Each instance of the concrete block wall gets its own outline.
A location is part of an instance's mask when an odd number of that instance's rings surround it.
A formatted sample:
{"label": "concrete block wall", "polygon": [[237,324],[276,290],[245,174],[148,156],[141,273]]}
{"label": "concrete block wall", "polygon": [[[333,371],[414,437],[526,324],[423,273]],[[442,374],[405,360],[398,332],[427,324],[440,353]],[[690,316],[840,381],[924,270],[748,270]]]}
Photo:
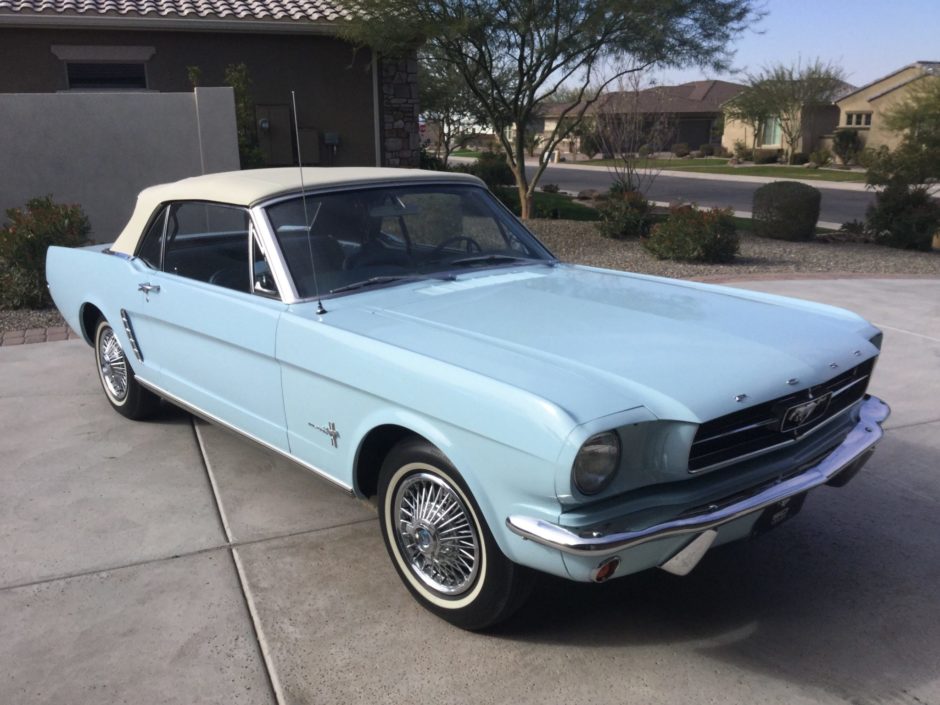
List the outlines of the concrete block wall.
{"label": "concrete block wall", "polygon": [[90,218],[93,238],[99,242],[112,242],[129,218],[139,191],[148,186],[204,173],[239,169],[233,90],[226,88],[197,88],[195,92],[179,93],[134,92],[94,93],[77,92],[0,94],[0,202],[0,221],[5,221],[5,209],[22,206],[29,198],[51,194],[56,201],[80,204]]}

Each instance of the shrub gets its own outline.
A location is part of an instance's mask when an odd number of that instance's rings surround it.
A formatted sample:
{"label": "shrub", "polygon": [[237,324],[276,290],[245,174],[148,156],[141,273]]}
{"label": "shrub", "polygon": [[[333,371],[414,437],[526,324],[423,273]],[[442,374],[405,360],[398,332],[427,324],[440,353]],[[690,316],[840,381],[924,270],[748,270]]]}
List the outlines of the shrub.
{"label": "shrub", "polygon": [[732,261],[739,249],[739,239],[731,209],[722,209],[700,210],[690,206],[672,208],[667,220],[654,226],[648,239],[644,241],[644,247],[659,259],[668,259],[714,263]]}
{"label": "shrub", "polygon": [[788,181],[779,181],[766,184],[755,191],[753,198],[753,232],[758,236],[791,241],[805,241],[813,238],[820,211],[821,195],[819,190],[803,183]]}
{"label": "shrub", "polygon": [[677,143],[672,145],[672,150],[671,150],[676,157],[684,157],[688,155],[690,151],[689,145],[686,143]]}
{"label": "shrub", "polygon": [[547,183],[542,186],[541,190],[546,193],[552,193],[554,194],[559,192],[560,188],[557,184]]}
{"label": "shrub", "polygon": [[736,140],[733,145],[733,154],[735,158],[741,161],[750,161],[753,157],[753,150],[747,147],[746,143],[742,140]]}
{"label": "shrub", "polygon": [[602,218],[597,225],[600,234],[606,237],[614,239],[623,239],[633,237],[645,237],[649,232],[651,221],[651,205],[643,195],[636,191],[628,191],[621,194],[615,194],[611,191],[611,197],[597,208]]}
{"label": "shrub", "polygon": [[794,165],[802,165],[808,163],[810,160],[809,156],[804,152],[794,152],[791,158],[791,163]]}
{"label": "shrub", "polygon": [[777,163],[779,159],[779,150],[773,149],[755,149],[753,152],[753,160],[755,164],[766,164]]}
{"label": "shrub", "polygon": [[831,153],[829,149],[825,148],[820,148],[810,153],[810,161],[814,162],[817,166],[822,167],[828,165],[831,161]]}
{"label": "shrub", "polygon": [[603,152],[603,141],[597,133],[590,132],[581,136],[578,144],[579,152],[587,157],[592,158],[599,152]]}
{"label": "shrub", "polygon": [[457,166],[457,170],[472,174],[483,180],[492,191],[495,187],[515,184],[515,177],[503,154],[485,152],[474,162]]}
{"label": "shrub", "polygon": [[699,151],[706,157],[715,155],[716,151],[715,146],[710,143],[705,143],[699,146]]}
{"label": "shrub", "polygon": [[690,152],[688,156],[693,159],[701,158],[705,155],[702,151],[698,150],[694,150]]}
{"label": "shrub", "polygon": [[613,198],[624,197],[631,193],[636,192],[637,186],[629,174],[622,174],[614,178],[609,187],[608,191],[608,195]]}
{"label": "shrub", "polygon": [[834,132],[833,137],[833,145],[832,150],[839,158],[843,165],[847,166],[856,159],[862,148],[862,144],[857,131],[850,129],[841,129]]}
{"label": "shrub", "polygon": [[54,203],[51,196],[29,199],[24,209],[10,208],[6,212],[9,223],[0,229],[0,308],[43,308],[52,304],[46,284],[45,261],[47,248],[53,245],[75,247],[88,243],[90,227],[88,219],[79,206]]}
{"label": "shrub", "polygon": [[437,171],[447,171],[445,164],[441,158],[433,154],[423,147],[422,146],[419,156],[419,166],[421,169]]}
{"label": "shrub", "polygon": [[940,205],[930,197],[929,191],[921,186],[910,187],[902,183],[893,183],[877,193],[875,203],[869,206],[866,216],[868,228],[872,233],[876,242],[896,248],[929,251],[932,246],[932,237],[940,225]]}
{"label": "shrub", "polygon": [[648,144],[642,144],[639,148],[637,153],[640,158],[646,158],[653,154],[655,150],[652,145]]}

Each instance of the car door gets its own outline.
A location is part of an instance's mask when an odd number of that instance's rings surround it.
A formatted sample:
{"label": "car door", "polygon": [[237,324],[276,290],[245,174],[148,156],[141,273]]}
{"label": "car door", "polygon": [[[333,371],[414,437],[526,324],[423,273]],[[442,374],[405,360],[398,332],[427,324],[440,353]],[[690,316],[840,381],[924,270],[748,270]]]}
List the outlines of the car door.
{"label": "car door", "polygon": [[206,202],[180,202],[166,205],[162,232],[147,233],[137,254],[143,265],[131,319],[138,345],[162,392],[277,449],[288,450],[279,365],[275,358],[276,329],[285,307],[270,282],[255,275],[265,268],[265,257],[247,209]]}

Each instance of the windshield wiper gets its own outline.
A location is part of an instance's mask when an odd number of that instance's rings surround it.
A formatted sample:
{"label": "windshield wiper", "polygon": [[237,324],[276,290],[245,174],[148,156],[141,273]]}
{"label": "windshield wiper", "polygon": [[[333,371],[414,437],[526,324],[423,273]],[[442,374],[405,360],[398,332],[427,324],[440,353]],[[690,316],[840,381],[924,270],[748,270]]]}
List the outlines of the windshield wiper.
{"label": "windshield wiper", "polygon": [[544,260],[535,258],[500,254],[482,254],[457,259],[447,262],[447,266],[470,266],[478,264],[491,264],[514,263],[518,262],[523,263],[538,263],[553,266],[554,262],[550,260]]}
{"label": "windshield wiper", "polygon": [[330,290],[330,294],[333,294],[387,284],[393,283],[425,280],[434,279],[445,281],[452,281],[457,278],[453,275],[445,275],[447,274],[433,275],[407,274],[405,275],[388,275],[376,276],[363,280],[338,287]]}

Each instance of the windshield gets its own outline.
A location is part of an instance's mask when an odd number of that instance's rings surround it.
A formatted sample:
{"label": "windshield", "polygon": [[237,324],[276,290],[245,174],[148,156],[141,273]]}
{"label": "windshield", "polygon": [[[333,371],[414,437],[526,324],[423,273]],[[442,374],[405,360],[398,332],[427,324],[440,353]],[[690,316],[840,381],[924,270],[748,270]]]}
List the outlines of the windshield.
{"label": "windshield", "polygon": [[545,263],[555,262],[550,253],[484,189],[474,186],[419,184],[374,188],[301,196],[272,204],[266,210],[300,297],[307,298],[323,295],[427,277],[448,277],[473,268],[514,265],[531,261]]}

